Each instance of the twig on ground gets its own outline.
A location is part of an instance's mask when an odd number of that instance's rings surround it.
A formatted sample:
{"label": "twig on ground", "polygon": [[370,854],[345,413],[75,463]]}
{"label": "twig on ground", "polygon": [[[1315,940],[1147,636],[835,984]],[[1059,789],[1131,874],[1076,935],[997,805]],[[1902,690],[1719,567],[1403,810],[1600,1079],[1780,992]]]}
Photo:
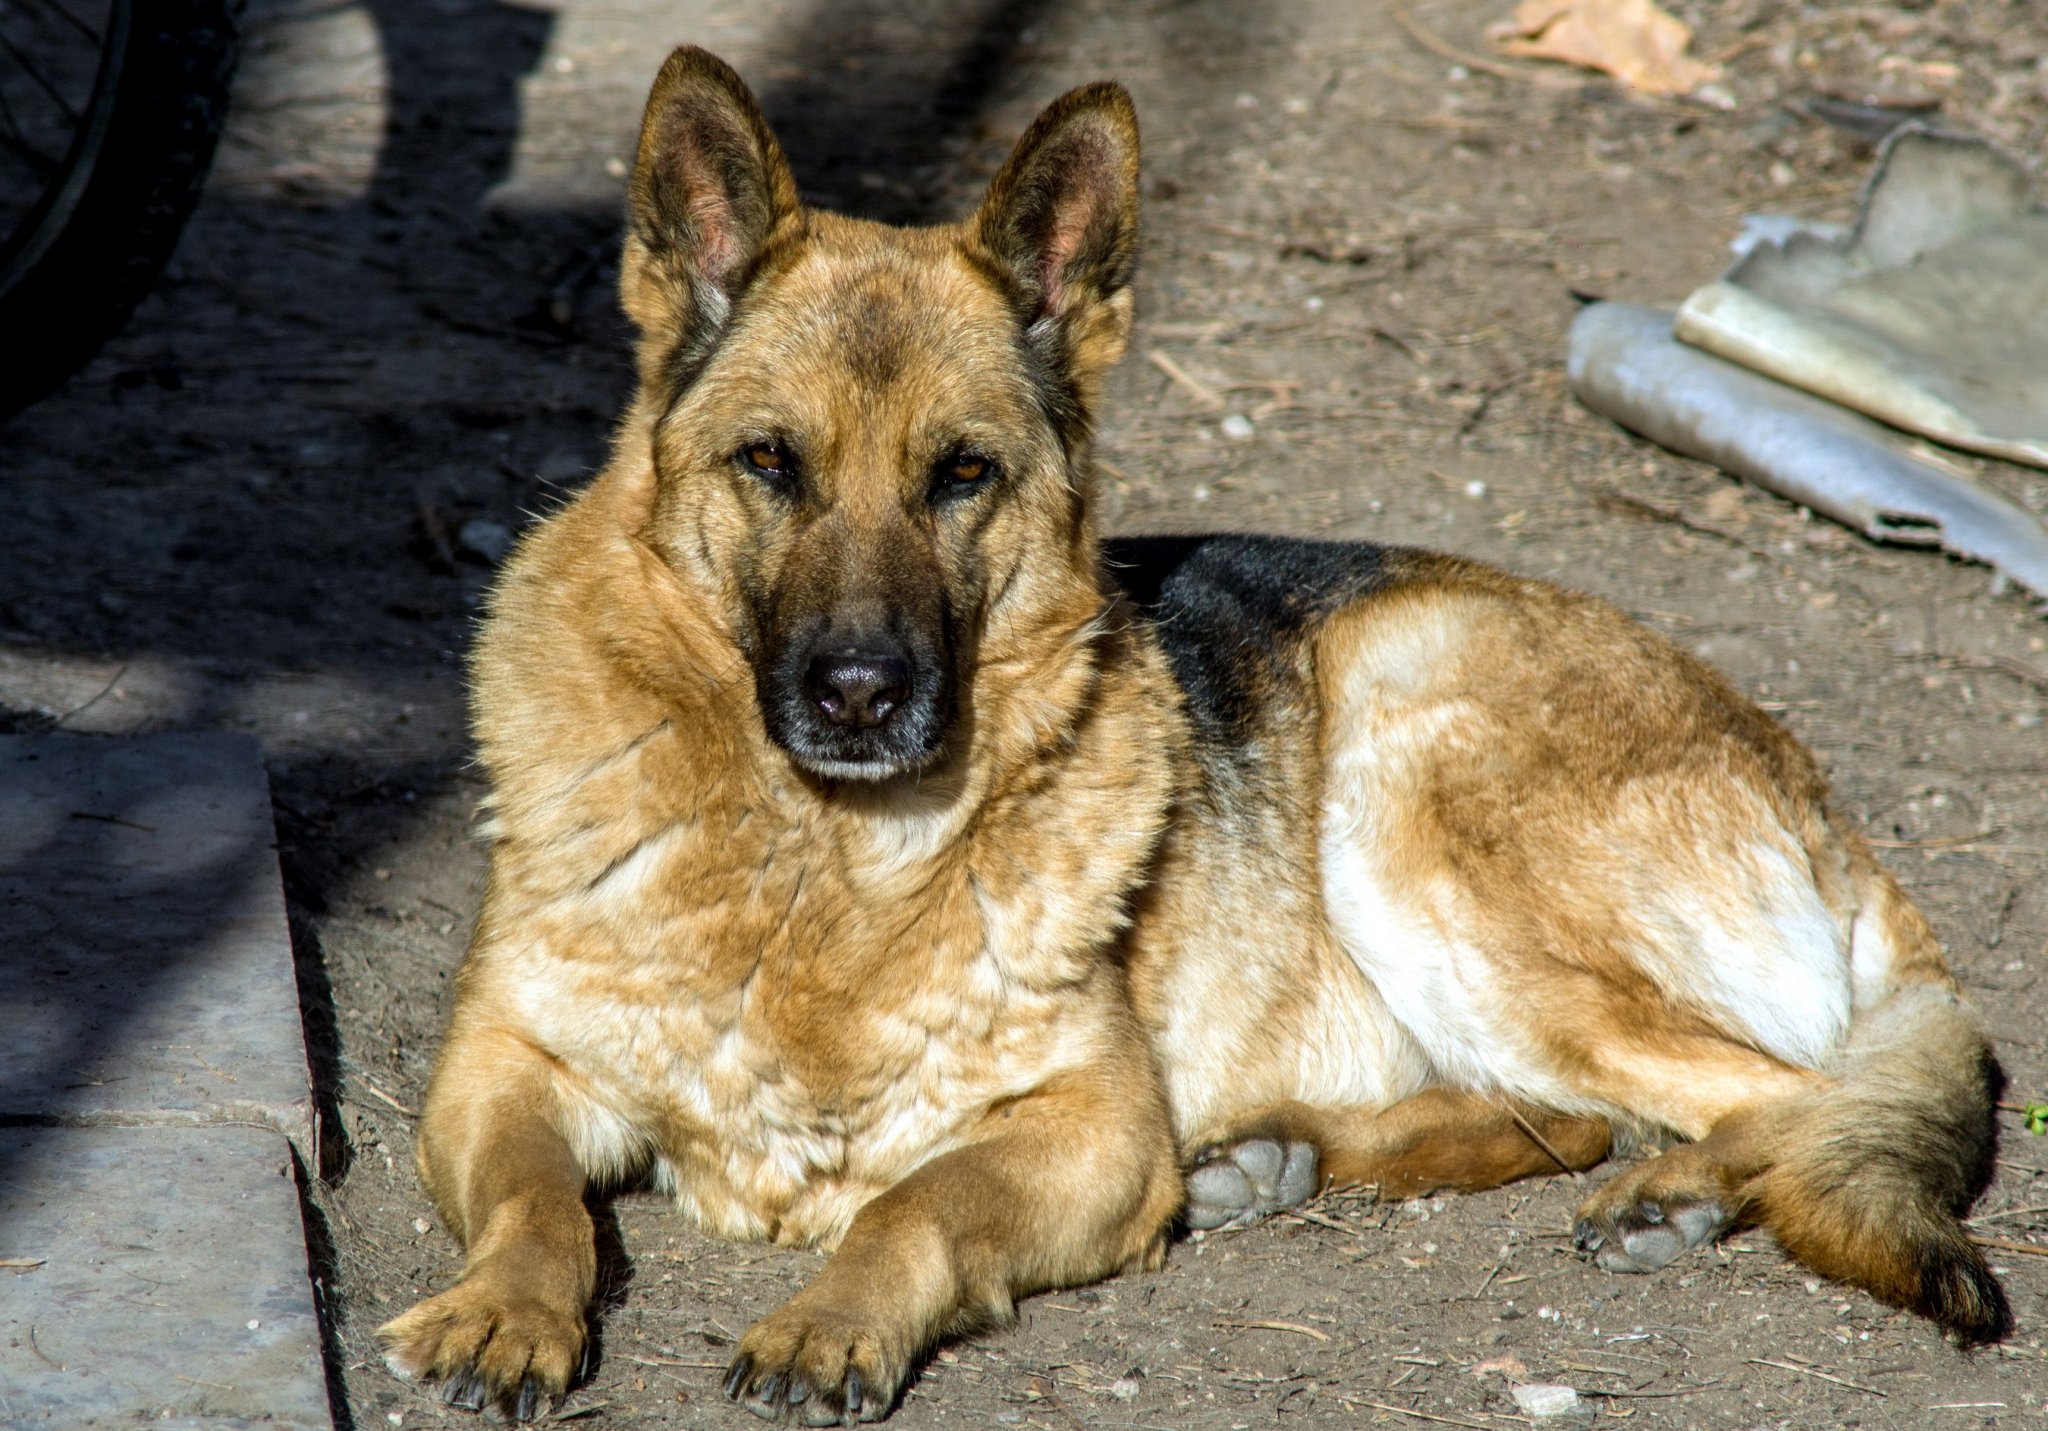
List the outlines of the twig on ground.
{"label": "twig on ground", "polygon": [[1512,1258],[1513,1248],[1506,1250],[1471,1295],[1475,1299],[1484,1293]]}
{"label": "twig on ground", "polygon": [[1881,1389],[1836,1376],[1816,1368],[1797,1365],[1793,1363],[1760,1358],[1748,1358],[1749,1363],[1767,1366],[1807,1375],[1882,1398],[1887,1397],[1889,1393]]}
{"label": "twig on ground", "polygon": [[71,811],[68,818],[110,824],[147,833],[155,833],[156,827],[138,823],[114,816],[85,811]]}
{"label": "twig on ground", "polygon": [[1625,1378],[1636,1377],[1639,1373],[1622,1368],[1611,1368],[1583,1362],[1560,1360],[1555,1364],[1562,1369],[1577,1370]]}
{"label": "twig on ground", "polygon": [[1354,1226],[1326,1216],[1304,1207],[1297,1207],[1288,1211],[1291,1216],[1336,1231],[1355,1235],[1358,1229]]}
{"label": "twig on ground", "polygon": [[1476,54],[1459,49],[1427,29],[1409,13],[1405,6],[1395,4],[1388,8],[1398,26],[1423,48],[1440,57],[1470,69],[1533,84],[1541,88],[1556,90],[1576,86],[1577,82],[1547,71],[1507,65]]}
{"label": "twig on ground", "polygon": [[1350,1403],[1420,1420],[1460,1426],[1478,1428],[1482,1431],[1489,1431],[1485,1423],[1416,1410],[1368,1400],[1360,1400]]}
{"label": "twig on ground", "polygon": [[[1970,1224],[1974,1224],[2020,1216],[2048,1212],[2048,1205],[2036,1205],[2003,1210],[1979,1215],[1967,1220]],[[2013,1105],[1999,1103],[1998,1107],[2010,1109]],[[3,1261],[0,1266],[6,1265]]]}
{"label": "twig on ground", "polygon": [[409,1118],[418,1118],[420,1114],[419,1110],[409,1107],[383,1091],[367,1078],[357,1073],[353,1080],[374,1098],[400,1114]]}
{"label": "twig on ground", "polygon": [[1194,377],[1160,349],[1149,349],[1146,359],[1202,406],[1211,410],[1221,410],[1225,405],[1225,400],[1221,394]]}
{"label": "twig on ground", "polygon": [[1219,1319],[1212,1324],[1219,1327],[1237,1329],[1256,1329],[1280,1331],[1304,1335],[1321,1342],[1327,1342],[1331,1339],[1327,1333],[1298,1323],[1273,1320],[1253,1320]]}
{"label": "twig on ground", "polygon": [[2048,1257],[2048,1246],[2039,1246],[2006,1239],[1977,1236],[1972,1236],[1970,1240],[1978,1246],[2006,1252],[2037,1256]]}
{"label": "twig on ground", "polygon": [[1711,1389],[1720,1383],[1715,1381],[1665,1390],[1645,1390],[1641,1389],[1615,1390],[1588,1389],[1579,1394],[1586,1396],[1621,1399],[1659,1399],[1680,1397]]}
{"label": "twig on ground", "polygon": [[89,710],[113,691],[130,668],[124,663],[100,690],[86,701],[57,717],[53,724],[54,728],[62,729],[67,722]]}

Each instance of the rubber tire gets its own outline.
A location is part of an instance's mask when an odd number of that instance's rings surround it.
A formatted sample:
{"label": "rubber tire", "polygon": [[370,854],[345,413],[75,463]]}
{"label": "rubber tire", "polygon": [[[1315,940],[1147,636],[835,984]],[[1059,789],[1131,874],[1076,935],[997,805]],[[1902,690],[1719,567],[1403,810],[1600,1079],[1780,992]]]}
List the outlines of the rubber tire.
{"label": "rubber tire", "polygon": [[84,180],[67,206],[45,201],[4,244],[0,270],[0,421],[55,391],[117,333],[160,275],[200,194],[224,124],[229,89],[239,52],[239,20],[244,0],[116,0],[129,14],[116,80],[90,107],[101,123],[96,144],[84,135],[67,162]]}

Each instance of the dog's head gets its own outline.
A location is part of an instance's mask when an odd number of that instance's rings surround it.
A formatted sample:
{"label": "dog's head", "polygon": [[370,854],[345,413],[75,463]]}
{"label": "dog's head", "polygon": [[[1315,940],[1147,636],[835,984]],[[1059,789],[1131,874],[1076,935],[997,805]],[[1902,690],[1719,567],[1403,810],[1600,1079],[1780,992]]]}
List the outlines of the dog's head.
{"label": "dog's head", "polygon": [[622,275],[624,306],[640,328],[638,422],[651,434],[657,493],[646,540],[683,579],[707,594],[750,662],[767,734],[809,772],[873,782],[927,768],[945,751],[978,665],[1023,657],[1004,643],[1071,636],[1100,606],[1085,492],[1089,414],[1102,374],[1120,355],[1129,331],[1137,223],[1138,134],[1129,96],[1111,83],[1079,88],[1056,101],[1024,136],[972,220],[957,226],[902,230],[803,208],[781,151],[740,78],[708,52],[686,47],[671,55],[652,89],[640,137]]}

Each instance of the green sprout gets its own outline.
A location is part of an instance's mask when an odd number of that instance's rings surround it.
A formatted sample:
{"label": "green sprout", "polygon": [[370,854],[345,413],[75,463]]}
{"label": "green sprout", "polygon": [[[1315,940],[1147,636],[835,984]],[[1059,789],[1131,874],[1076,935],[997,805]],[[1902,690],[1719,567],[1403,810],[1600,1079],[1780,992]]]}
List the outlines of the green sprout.
{"label": "green sprout", "polygon": [[2021,1111],[2025,1125],[2029,1134],[2035,1136],[2048,1135],[2048,1102],[2029,1102],[2024,1105]]}

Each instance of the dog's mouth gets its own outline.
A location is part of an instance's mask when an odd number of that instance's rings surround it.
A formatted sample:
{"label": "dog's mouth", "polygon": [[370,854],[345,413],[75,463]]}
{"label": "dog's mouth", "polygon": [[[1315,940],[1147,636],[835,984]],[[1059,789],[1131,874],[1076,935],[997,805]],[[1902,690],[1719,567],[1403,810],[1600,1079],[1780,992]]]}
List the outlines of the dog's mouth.
{"label": "dog's mouth", "polygon": [[816,640],[791,643],[777,658],[756,667],[757,695],[769,737],[808,772],[826,779],[881,782],[920,772],[939,760],[954,713],[953,664],[943,642],[890,633],[824,635]]}

